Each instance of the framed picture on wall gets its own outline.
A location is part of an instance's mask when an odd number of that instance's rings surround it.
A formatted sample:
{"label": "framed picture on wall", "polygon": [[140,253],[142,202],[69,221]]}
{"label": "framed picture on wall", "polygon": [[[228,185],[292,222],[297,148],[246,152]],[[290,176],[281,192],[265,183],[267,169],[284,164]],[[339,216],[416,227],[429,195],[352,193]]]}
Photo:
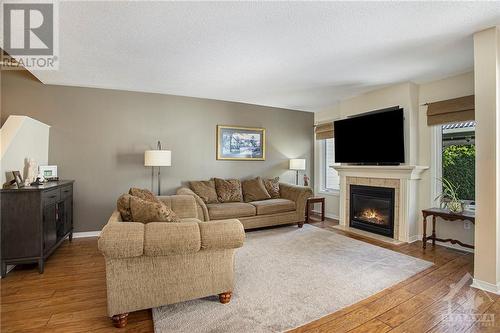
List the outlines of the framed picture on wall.
{"label": "framed picture on wall", "polygon": [[248,160],[261,161],[265,160],[265,128],[255,128],[218,125],[217,128],[217,160]]}

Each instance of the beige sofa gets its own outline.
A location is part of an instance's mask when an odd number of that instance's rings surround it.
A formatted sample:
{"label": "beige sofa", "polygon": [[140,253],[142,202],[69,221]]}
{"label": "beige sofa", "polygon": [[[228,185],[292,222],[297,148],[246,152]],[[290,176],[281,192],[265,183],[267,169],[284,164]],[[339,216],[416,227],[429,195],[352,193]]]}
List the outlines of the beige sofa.
{"label": "beige sofa", "polygon": [[243,245],[245,235],[242,224],[236,219],[205,222],[200,221],[194,197],[189,194],[158,197],[181,218],[181,223],[163,222],[142,223],[130,222],[122,222],[120,213],[115,211],[102,231],[98,241],[98,245],[105,258],[107,291],[108,313],[117,328],[126,326],[128,313],[133,311],[150,308],[218,294],[220,302],[225,303],[229,302],[234,285],[234,257],[235,249]]}
{"label": "beige sofa", "polygon": [[303,224],[305,219],[306,200],[313,195],[311,187],[298,186],[284,183],[280,183],[280,198],[249,202],[250,203],[239,202],[221,203],[205,204],[201,198],[188,187],[182,187],[177,190],[177,195],[189,195],[195,197],[198,212],[198,216],[203,217],[204,221],[232,219],[238,219],[243,225],[245,229],[249,229],[284,224],[297,223],[300,228]]}

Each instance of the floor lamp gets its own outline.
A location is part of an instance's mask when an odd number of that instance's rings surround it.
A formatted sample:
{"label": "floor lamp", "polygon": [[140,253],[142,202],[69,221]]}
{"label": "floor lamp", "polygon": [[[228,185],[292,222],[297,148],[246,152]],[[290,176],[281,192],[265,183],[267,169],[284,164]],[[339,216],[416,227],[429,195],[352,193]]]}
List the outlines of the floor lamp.
{"label": "floor lamp", "polygon": [[306,159],[290,159],[289,164],[289,169],[291,170],[295,170],[296,172],[296,185],[298,185],[298,181],[299,173],[300,170],[306,170]]}
{"label": "floor lamp", "polygon": [[[157,150],[149,150],[145,151],[144,160],[144,165],[152,167],[158,167],[158,174],[157,172],[158,180],[158,189],[157,194],[160,195],[160,190],[161,186],[160,181],[161,177],[160,176],[160,170],[162,166],[171,166],[171,150],[162,150],[160,141],[158,141],[157,146]],[[152,180],[154,176],[152,173]]]}

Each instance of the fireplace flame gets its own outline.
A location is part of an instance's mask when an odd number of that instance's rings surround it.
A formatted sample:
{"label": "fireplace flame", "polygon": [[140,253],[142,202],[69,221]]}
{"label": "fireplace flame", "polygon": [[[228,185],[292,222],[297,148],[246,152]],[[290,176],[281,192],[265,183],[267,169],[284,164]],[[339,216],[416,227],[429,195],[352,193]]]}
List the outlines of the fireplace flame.
{"label": "fireplace flame", "polygon": [[384,217],[378,213],[375,209],[365,209],[362,213],[362,218],[366,219],[371,222],[379,224],[385,224]]}

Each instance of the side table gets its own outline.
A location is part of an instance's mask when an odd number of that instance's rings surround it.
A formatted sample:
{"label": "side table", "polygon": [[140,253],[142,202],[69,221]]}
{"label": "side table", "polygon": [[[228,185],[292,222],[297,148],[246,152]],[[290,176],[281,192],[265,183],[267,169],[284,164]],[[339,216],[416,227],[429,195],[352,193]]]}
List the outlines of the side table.
{"label": "side table", "polygon": [[313,207],[315,203],[320,203],[321,205],[321,221],[325,221],[325,198],[323,197],[312,197],[307,199],[306,206],[306,214],[305,219],[306,223],[310,223],[310,218],[312,210],[311,208]]}
{"label": "side table", "polygon": [[[473,224],[475,224],[475,214],[472,212],[453,213],[446,209],[438,208],[431,208],[422,210],[423,218],[423,235],[422,239],[423,245],[423,249],[425,249],[427,240],[432,240],[432,245],[434,246],[436,241],[445,242],[449,242],[452,244],[458,244],[464,247],[474,249],[474,245],[465,244],[458,240],[452,239],[441,239],[436,236],[436,217],[439,217],[447,221],[469,221]],[[432,236],[426,236],[427,228],[427,217],[432,215]]]}

